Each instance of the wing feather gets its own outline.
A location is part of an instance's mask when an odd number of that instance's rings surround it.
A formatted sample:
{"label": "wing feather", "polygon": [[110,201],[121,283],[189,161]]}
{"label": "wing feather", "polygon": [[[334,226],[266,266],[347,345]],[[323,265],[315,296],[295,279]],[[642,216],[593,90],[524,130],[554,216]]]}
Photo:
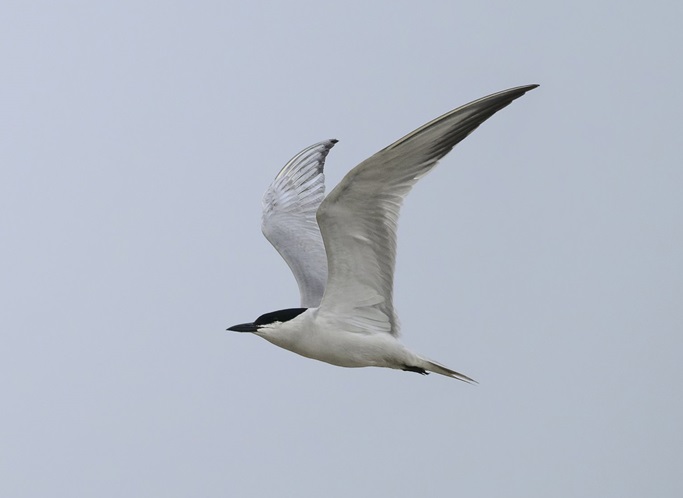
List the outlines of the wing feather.
{"label": "wing feather", "polygon": [[426,174],[457,144],[495,113],[538,85],[530,85],[510,89],[479,99],[454,110],[426,124],[367,159],[350,171],[321,204],[316,215],[327,252],[328,280],[318,314],[331,320],[347,317],[343,327],[352,332],[375,333],[383,332],[398,335],[399,325],[393,306],[393,280],[395,263],[397,223],[403,200],[415,183]]}
{"label": "wing feather", "polygon": [[265,193],[263,200],[262,232],[287,263],[295,277],[299,288],[302,307],[317,307],[323,295],[327,278],[327,260],[322,239],[315,216],[318,208],[324,197],[324,164],[327,154],[338,140],[327,140],[308,147],[297,154],[282,168]]}

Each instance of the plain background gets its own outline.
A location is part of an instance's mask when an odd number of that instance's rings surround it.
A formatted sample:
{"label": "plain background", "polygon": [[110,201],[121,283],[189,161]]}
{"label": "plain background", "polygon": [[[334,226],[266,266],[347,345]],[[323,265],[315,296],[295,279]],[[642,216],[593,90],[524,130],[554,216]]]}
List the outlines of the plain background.
{"label": "plain background", "polygon": [[[266,496],[683,497],[683,338],[683,220],[681,2],[580,1],[567,3],[532,1],[157,2],[5,1],[0,20],[0,328],[0,494],[4,497],[185,497]],[[485,94],[528,83],[542,84],[479,128],[418,185],[407,199],[400,225],[395,298],[406,345],[480,381],[477,387],[440,377],[377,369],[342,369],[298,357],[255,337],[225,332],[226,327],[299,302],[297,288],[288,268],[260,234],[260,198],[279,168],[299,150],[321,139],[339,138],[326,163],[330,188],[356,163],[434,117]]]}

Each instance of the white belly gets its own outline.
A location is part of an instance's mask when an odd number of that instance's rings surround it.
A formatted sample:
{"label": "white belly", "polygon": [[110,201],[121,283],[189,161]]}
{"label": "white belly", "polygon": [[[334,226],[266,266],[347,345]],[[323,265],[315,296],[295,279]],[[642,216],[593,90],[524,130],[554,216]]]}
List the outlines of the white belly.
{"label": "white belly", "polygon": [[343,367],[359,367],[374,366],[394,368],[401,368],[405,365],[410,364],[410,357],[414,356],[395,338],[391,335],[386,333],[367,333],[349,332],[342,330],[335,330],[328,327],[321,327],[311,318],[313,317],[307,312],[275,329],[258,334],[273,344],[303,356]]}

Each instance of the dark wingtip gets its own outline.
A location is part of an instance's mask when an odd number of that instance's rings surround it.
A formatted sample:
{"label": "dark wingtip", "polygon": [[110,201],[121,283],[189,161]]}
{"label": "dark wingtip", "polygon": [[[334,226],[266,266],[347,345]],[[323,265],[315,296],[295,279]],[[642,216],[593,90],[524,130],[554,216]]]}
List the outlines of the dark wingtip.
{"label": "dark wingtip", "polygon": [[540,86],[539,84],[528,84],[530,85],[525,85],[509,89],[500,93],[507,92],[511,92],[512,94],[517,93],[517,97],[513,97],[513,100],[536,88]]}

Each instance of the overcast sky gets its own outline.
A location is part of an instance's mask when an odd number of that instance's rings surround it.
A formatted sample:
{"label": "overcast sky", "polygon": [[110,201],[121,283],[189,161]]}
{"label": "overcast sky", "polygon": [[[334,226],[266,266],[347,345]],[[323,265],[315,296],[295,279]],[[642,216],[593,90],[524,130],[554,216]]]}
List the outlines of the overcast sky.
{"label": "overcast sky", "polygon": [[[56,2],[5,1],[0,18],[0,328],[0,495],[4,497],[452,497],[683,497],[683,139],[682,4],[672,1],[361,2],[75,1]],[[400,223],[395,299],[406,345],[481,382],[476,387],[443,377],[380,369],[344,369],[296,356],[253,336],[224,331],[268,311],[298,305],[298,290],[286,265],[260,234],[261,195],[282,165],[299,150],[322,139],[338,138],[325,167],[329,190],[358,162],[429,120],[457,106],[505,88],[534,83],[542,85],[497,114],[462,143],[408,196]]]}

